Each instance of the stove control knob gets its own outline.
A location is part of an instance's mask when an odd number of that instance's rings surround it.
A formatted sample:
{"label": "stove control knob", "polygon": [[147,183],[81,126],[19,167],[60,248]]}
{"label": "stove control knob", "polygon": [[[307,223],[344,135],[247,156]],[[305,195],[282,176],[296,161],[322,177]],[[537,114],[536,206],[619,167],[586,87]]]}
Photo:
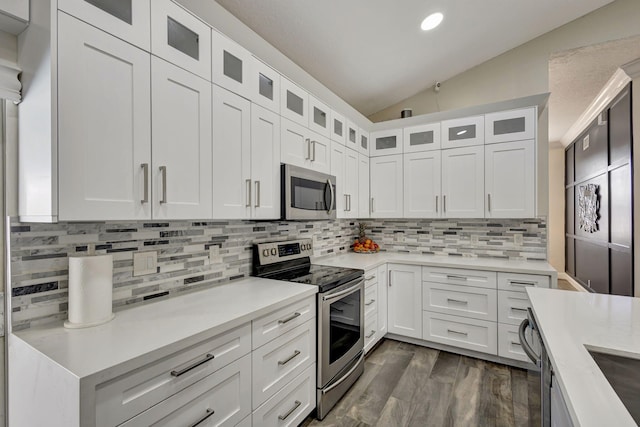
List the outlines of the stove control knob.
{"label": "stove control knob", "polygon": [[304,244],[300,244],[300,247],[301,251],[305,251],[307,248],[308,247]]}
{"label": "stove control knob", "polygon": [[312,249],[312,245],[313,244],[309,243],[306,248],[307,250],[311,250]]}
{"label": "stove control knob", "polygon": [[268,257],[269,255],[269,250],[267,249],[263,249],[263,252],[262,253],[264,257]]}
{"label": "stove control knob", "polygon": [[272,256],[276,256],[277,252],[276,248],[271,248],[271,252],[270,250]]}

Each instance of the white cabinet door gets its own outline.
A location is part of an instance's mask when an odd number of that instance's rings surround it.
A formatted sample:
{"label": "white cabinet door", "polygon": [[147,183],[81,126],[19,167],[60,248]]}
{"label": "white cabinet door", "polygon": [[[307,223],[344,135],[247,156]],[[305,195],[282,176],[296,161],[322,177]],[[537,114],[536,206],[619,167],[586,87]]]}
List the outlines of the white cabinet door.
{"label": "white cabinet door", "polygon": [[346,135],[347,131],[345,118],[337,112],[332,110],[331,113],[331,140],[338,142],[343,145],[347,144],[346,143]]}
{"label": "white cabinet door", "polygon": [[409,218],[439,218],[441,215],[441,150],[431,151],[404,154],[404,217]]}
{"label": "white cabinet door", "polygon": [[309,122],[308,125],[309,129],[325,137],[330,138],[331,134],[330,123],[330,111],[329,107],[309,94],[308,111]]}
{"label": "white cabinet door", "polygon": [[464,147],[484,144],[484,116],[475,116],[471,117],[449,120],[441,122],[441,145],[442,149]]}
{"label": "white cabinet door", "polygon": [[370,135],[371,140],[370,151],[370,156],[378,156],[398,154],[402,154],[403,144],[403,129],[393,129],[384,131],[372,132]]}
{"label": "white cabinet door", "polygon": [[388,299],[388,271],[386,263],[385,265],[379,266],[377,271],[378,289],[378,339],[382,338],[387,332],[387,321]]}
{"label": "white cabinet door", "polygon": [[281,163],[290,164],[301,167],[311,168],[311,139],[307,128],[299,124],[287,119],[283,116],[281,123]]}
{"label": "white cabinet door", "polygon": [[535,106],[530,108],[499,112],[489,114],[485,115],[485,143],[489,144],[496,143],[523,140],[534,139],[536,132],[536,110]]}
{"label": "white cabinet door", "polygon": [[355,124],[348,120],[347,119],[346,139],[346,143],[347,147],[357,151],[359,143],[359,128]]}
{"label": "white cabinet door", "polygon": [[[116,1],[94,0],[58,0],[58,8],[94,26],[141,48],[150,52],[150,0],[120,0]],[[20,4],[25,4],[28,12],[28,2],[24,0],[19,0]]]}
{"label": "white cabinet door", "polygon": [[249,82],[251,93],[251,101],[278,114],[280,113],[280,74],[257,58],[252,57],[252,69],[249,78]]}
{"label": "white cabinet door", "polygon": [[449,218],[484,218],[484,146],[475,146],[446,150],[442,150],[442,190],[443,216]]}
{"label": "white cabinet door", "polygon": [[58,39],[58,89],[60,93],[58,107],[59,142],[58,146],[59,170],[59,220],[127,220],[151,218],[150,175],[151,154],[150,55],[133,46],[103,32],[68,15],[60,13]]}
{"label": "white cabinet door", "polygon": [[[368,156],[360,153],[358,156],[358,179],[357,183],[358,191],[357,190],[358,198],[357,209],[358,213],[357,218],[368,218],[371,216],[370,209],[370,160]],[[354,206],[354,212],[356,210]]]}
{"label": "white cabinet door", "polygon": [[159,58],[152,57],[152,135],[153,139],[152,158],[153,219],[203,219],[212,217],[212,116],[211,83],[191,73],[170,64]]}
{"label": "white cabinet door", "polygon": [[179,5],[170,0],[153,0],[151,7],[151,52],[156,55],[209,81],[212,81],[211,66],[211,28]]}
{"label": "white cabinet door", "polygon": [[401,218],[403,214],[403,156],[399,154],[395,155],[378,157],[371,158],[370,163],[371,189],[371,218]]}
{"label": "white cabinet door", "polygon": [[251,193],[252,188],[251,175],[251,105],[249,101],[216,85],[213,85],[213,217],[220,219],[250,219],[252,202]]}
{"label": "white cabinet door", "polygon": [[369,149],[370,134],[362,129],[361,128],[359,132],[360,134],[359,144],[358,148],[359,152],[363,154],[368,156],[370,147]]}
{"label": "white cabinet door", "polygon": [[330,160],[331,142],[329,138],[318,134],[314,132],[309,132],[311,141],[310,154],[310,168],[319,172],[328,174],[330,171]]}
{"label": "white cabinet door", "polygon": [[253,198],[252,219],[280,219],[280,213],[280,120],[280,116],[274,112],[253,104],[251,110],[251,175],[253,182]]}
{"label": "white cabinet door", "polygon": [[235,93],[248,99],[251,97],[251,93],[250,76],[252,72],[252,62],[253,58],[248,51],[216,30],[212,30],[212,70],[213,82]]}
{"label": "white cabinet door", "polygon": [[389,264],[388,303],[388,332],[391,333],[414,338],[422,339],[422,296],[421,267],[395,264]]}
{"label": "white cabinet door", "polygon": [[345,218],[358,218],[359,214],[359,156],[357,152],[346,147],[345,148],[345,204]]}
{"label": "white cabinet door", "polygon": [[532,140],[485,145],[485,169],[486,209],[485,213],[487,218],[533,218],[535,214],[535,142]]}
{"label": "white cabinet door", "polygon": [[345,146],[335,141],[331,141],[331,175],[336,176],[336,185],[335,189],[336,199],[336,210],[337,218],[346,218],[346,209],[348,205],[348,198],[345,191],[346,190],[345,173],[346,151],[347,150]]}
{"label": "white cabinet door", "polygon": [[308,114],[307,105],[309,100],[307,92],[302,89],[287,79],[282,77],[280,81],[281,93],[281,105],[280,112],[283,117],[293,121],[305,127],[308,127]]}
{"label": "white cabinet door", "polygon": [[440,122],[406,128],[403,131],[404,154],[415,152],[434,150],[438,150],[441,148],[440,129]]}

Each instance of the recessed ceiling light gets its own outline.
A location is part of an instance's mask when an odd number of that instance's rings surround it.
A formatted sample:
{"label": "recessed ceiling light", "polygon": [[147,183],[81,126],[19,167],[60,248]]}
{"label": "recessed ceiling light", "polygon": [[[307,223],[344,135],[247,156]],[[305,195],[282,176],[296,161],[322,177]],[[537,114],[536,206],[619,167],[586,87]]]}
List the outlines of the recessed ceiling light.
{"label": "recessed ceiling light", "polygon": [[428,16],[423,20],[421,25],[421,29],[425,31],[431,30],[435,28],[442,22],[443,18],[443,14],[439,12],[432,14]]}

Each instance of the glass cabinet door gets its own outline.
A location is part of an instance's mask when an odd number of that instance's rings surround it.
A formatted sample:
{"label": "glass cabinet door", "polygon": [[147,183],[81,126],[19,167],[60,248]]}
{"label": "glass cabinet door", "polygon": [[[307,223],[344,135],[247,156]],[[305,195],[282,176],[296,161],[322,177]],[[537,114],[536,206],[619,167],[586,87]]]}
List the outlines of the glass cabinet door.
{"label": "glass cabinet door", "polygon": [[441,125],[441,146],[443,149],[447,148],[464,147],[484,144],[484,116],[476,116],[465,118],[443,121]]}
{"label": "glass cabinet door", "polygon": [[358,150],[360,153],[368,155],[369,153],[369,140],[370,136],[368,132],[367,132],[362,129],[360,129],[360,138],[359,143]]}
{"label": "glass cabinet door", "polygon": [[286,78],[281,78],[281,115],[308,128],[309,124],[307,106],[309,99],[307,92],[297,86]]}
{"label": "glass cabinet door", "polygon": [[405,128],[403,132],[404,153],[421,152],[426,151],[437,150],[441,148],[440,131],[440,123],[434,123],[432,124],[423,125]]}
{"label": "glass cabinet door", "polygon": [[401,154],[403,147],[403,129],[392,129],[394,130],[389,130],[374,132],[370,135],[371,140],[370,155],[373,156],[378,156],[396,154]]}
{"label": "glass cabinet door", "polygon": [[212,66],[213,82],[218,85],[228,90],[246,98],[251,98],[251,85],[250,78],[252,57],[248,51],[225,36],[215,30],[212,30]]}
{"label": "glass cabinet door", "polygon": [[359,144],[359,129],[353,122],[347,121],[346,144],[349,147],[357,151]]}
{"label": "glass cabinet door", "polygon": [[261,106],[279,114],[280,112],[280,74],[276,71],[265,64],[256,57],[252,57],[250,62],[251,66],[249,78],[249,88],[251,101]]}
{"label": "glass cabinet door", "polygon": [[308,128],[326,137],[330,137],[331,130],[330,127],[329,107],[324,104],[309,94],[309,100],[308,104],[309,112],[308,110],[309,121]]}
{"label": "glass cabinet door", "polygon": [[341,143],[343,145],[345,145],[346,139],[346,124],[344,116],[332,110],[331,113],[330,128],[331,126],[331,140]]}
{"label": "glass cabinet door", "polygon": [[534,139],[536,127],[536,107],[493,113],[485,115],[485,140],[487,144],[505,142]]}

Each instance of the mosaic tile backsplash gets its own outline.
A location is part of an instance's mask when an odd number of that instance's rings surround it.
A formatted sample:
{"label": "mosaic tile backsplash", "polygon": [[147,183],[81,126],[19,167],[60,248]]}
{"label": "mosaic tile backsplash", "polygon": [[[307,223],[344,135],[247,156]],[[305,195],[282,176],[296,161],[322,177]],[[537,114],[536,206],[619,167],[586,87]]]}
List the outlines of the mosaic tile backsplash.
{"label": "mosaic tile backsplash", "polygon": [[[20,223],[14,220],[11,227],[11,286],[12,324],[15,331],[67,317],[68,257],[111,253],[114,258],[113,299],[114,311],[175,296],[185,291],[195,290],[247,277],[251,272],[252,243],[310,237],[314,240],[314,256],[345,252],[358,233],[358,222],[350,220],[296,222],[272,221],[221,221],[116,222],[37,224]],[[546,224],[544,219],[520,220],[364,220],[369,226],[367,233],[378,242],[383,250],[456,256],[497,257],[516,259],[546,259]],[[158,274],[133,277],[133,252],[158,251]],[[514,244],[514,234],[522,234],[523,245]]]}

